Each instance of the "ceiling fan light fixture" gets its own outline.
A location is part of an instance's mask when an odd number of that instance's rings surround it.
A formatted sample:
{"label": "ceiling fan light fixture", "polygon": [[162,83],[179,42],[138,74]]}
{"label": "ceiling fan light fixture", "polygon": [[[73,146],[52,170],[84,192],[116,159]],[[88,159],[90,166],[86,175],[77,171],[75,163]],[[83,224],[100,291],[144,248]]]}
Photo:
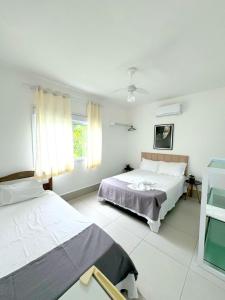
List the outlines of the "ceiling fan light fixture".
{"label": "ceiling fan light fixture", "polygon": [[144,94],[145,96],[149,92],[144,89],[139,87],[139,86],[137,87],[133,81],[133,78],[135,74],[138,70],[136,67],[130,67],[128,70],[129,80],[128,85],[127,87],[118,89],[113,92],[127,91],[127,99],[126,99],[128,103],[134,103],[136,100],[136,95],[139,94]]}
{"label": "ceiling fan light fixture", "polygon": [[135,96],[133,92],[130,92],[128,93],[127,102],[131,103],[135,102]]}

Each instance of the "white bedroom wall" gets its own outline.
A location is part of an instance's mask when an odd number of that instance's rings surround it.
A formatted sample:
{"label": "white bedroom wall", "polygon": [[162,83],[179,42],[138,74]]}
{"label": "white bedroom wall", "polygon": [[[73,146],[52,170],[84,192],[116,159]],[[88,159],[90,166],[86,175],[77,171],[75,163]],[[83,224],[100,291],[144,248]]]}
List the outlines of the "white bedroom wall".
{"label": "white bedroom wall", "polygon": [[[27,73],[1,66],[0,69],[0,146],[0,177],[14,172],[33,169],[32,140],[32,132],[31,123],[33,100],[33,92],[24,83],[34,85],[40,84],[64,92],[63,87],[61,88],[53,81],[44,79],[43,77]],[[109,122],[127,122],[127,112],[125,108],[109,103],[104,103],[102,108],[103,120],[103,159],[101,167],[95,170],[86,170],[82,162],[75,162],[75,169],[73,173],[60,176],[54,179],[54,190],[61,195],[73,191],[101,182],[101,178],[120,173],[126,162],[128,132],[125,128],[117,127],[111,127]],[[85,114],[86,104],[90,96],[79,93],[79,96],[72,98],[72,107],[73,113],[78,113]]]}
{"label": "white bedroom wall", "polygon": [[[189,165],[189,172],[201,178],[205,167],[208,161],[212,157],[225,157],[225,88],[218,89],[191,95],[184,96],[176,98],[135,107],[130,113],[130,121],[132,121],[137,129],[132,135],[129,135],[129,160],[136,168],[139,164],[142,151],[168,153],[189,155],[190,162]],[[158,151],[153,149],[154,129],[154,124],[174,123],[174,147],[172,151]],[[181,115],[156,118],[155,115],[157,107],[170,103],[182,103],[183,111]]]}
{"label": "white bedroom wall", "polygon": [[[190,156],[190,172],[200,178],[210,156],[225,156],[225,88],[222,88],[201,93],[134,107],[130,111],[120,106],[108,103],[103,104],[103,162],[101,167],[92,171],[87,171],[81,162],[75,162],[75,169],[73,173],[60,176],[54,179],[54,188],[59,194],[63,194],[98,183],[103,178],[120,172],[125,163],[130,163],[137,167],[140,160],[140,151],[153,151],[153,133],[154,125],[162,123],[175,123],[174,142],[174,149],[165,153],[186,154]],[[59,88],[54,82],[35,76],[0,66],[0,176],[14,172],[33,168],[31,119],[33,100],[33,93],[28,87],[24,86],[25,82],[32,84],[43,84],[52,88]],[[180,102],[184,105],[182,115],[159,118],[154,117],[157,106]],[[73,112],[84,114],[88,96],[84,95],[72,100]],[[137,131],[128,133],[125,128],[109,126],[112,121],[127,122],[128,118],[135,125]]]}
{"label": "white bedroom wall", "polygon": [[22,79],[17,73],[2,67],[0,69],[0,177],[10,173],[25,170],[31,170],[33,161],[32,154],[32,142],[31,127],[32,105],[32,101],[30,97],[30,91],[22,87]]}

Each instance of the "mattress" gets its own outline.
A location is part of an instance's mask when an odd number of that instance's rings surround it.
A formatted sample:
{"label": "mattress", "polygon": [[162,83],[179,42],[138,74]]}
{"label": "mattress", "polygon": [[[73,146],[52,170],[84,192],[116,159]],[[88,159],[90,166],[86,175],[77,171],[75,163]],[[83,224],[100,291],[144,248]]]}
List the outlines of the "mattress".
{"label": "mattress", "polygon": [[[92,264],[96,264],[101,271],[105,273],[114,284],[119,284],[123,286],[122,281],[126,282],[128,277],[132,283],[137,275],[137,272],[131,260],[124,250],[117,244],[101,229],[77,211],[60,197],[51,191],[45,191],[43,196],[16,204],[5,206],[0,208],[0,224],[1,228],[0,235],[0,298],[9,299],[36,299],[56,299],[80,278],[83,272],[87,270]],[[136,293],[136,286],[133,284],[131,293]]]}

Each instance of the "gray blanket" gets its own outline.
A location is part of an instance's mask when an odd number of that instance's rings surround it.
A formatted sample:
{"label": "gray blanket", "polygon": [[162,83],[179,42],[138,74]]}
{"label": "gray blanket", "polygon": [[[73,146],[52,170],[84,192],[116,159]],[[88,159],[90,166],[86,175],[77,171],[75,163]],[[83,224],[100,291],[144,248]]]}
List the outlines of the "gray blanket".
{"label": "gray blanket", "polygon": [[123,249],[117,244],[102,230],[97,225],[93,224],[73,238],[32,262],[20,269],[7,276],[0,279],[0,300],[50,300],[57,299],[69,289],[80,277],[87,269],[93,265],[97,266],[111,281],[114,285],[118,283],[126,277],[129,273],[133,273],[137,278],[137,272],[132,261]]}
{"label": "gray blanket", "polygon": [[98,196],[103,199],[108,200],[122,207],[130,209],[144,216],[148,219],[150,219],[154,221],[158,221],[159,212],[162,204],[167,198],[167,194],[163,191],[157,190],[143,191],[139,191],[128,188],[128,183],[124,182],[112,177],[102,180],[100,187],[99,186]]}

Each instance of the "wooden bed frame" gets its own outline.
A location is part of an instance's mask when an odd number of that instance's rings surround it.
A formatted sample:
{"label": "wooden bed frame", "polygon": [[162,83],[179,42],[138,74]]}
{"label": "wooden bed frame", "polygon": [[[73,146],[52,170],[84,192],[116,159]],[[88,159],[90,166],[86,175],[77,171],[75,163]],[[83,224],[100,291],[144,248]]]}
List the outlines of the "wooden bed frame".
{"label": "wooden bed frame", "polygon": [[[22,172],[13,173],[9,175],[2,177],[0,177],[0,182],[4,182],[9,181],[21,179],[25,178],[34,177],[34,171],[20,171]],[[52,190],[53,188],[53,186],[52,177],[47,180],[49,181],[43,184],[43,188],[46,190]]]}
{"label": "wooden bed frame", "polygon": [[141,154],[141,158],[157,161],[174,162],[185,162],[187,165],[186,169],[185,170],[185,176],[189,175],[188,174],[188,166],[189,157],[184,155],[166,154],[158,153],[142,152]]}

